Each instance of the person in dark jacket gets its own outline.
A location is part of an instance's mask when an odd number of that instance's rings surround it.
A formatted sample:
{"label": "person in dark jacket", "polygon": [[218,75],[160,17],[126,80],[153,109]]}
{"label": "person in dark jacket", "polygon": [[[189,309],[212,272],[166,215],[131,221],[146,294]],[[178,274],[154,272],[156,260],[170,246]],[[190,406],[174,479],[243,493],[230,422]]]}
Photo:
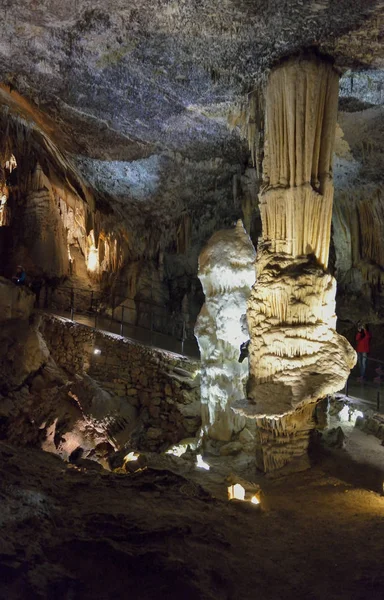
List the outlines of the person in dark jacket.
{"label": "person in dark jacket", "polygon": [[242,343],[240,346],[240,355],[238,361],[238,362],[242,363],[244,360],[244,359],[249,357],[249,348],[250,340],[246,340],[248,341]]}
{"label": "person in dark jacket", "polygon": [[16,272],[14,276],[13,274],[12,281],[17,285],[25,285],[26,283],[26,273],[24,269],[21,265],[19,265],[16,270]]}
{"label": "person in dark jacket", "polygon": [[370,346],[371,334],[369,331],[367,326],[363,325],[358,325],[358,331],[356,335],[356,350],[358,357],[358,363],[360,370],[360,376],[357,381],[364,381],[366,369],[367,356],[370,350]]}

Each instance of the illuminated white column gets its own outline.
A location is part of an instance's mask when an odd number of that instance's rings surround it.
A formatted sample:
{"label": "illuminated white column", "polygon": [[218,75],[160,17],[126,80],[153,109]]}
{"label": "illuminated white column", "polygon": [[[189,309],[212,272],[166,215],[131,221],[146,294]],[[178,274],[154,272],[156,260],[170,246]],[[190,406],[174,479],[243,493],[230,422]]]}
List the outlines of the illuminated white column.
{"label": "illuminated white column", "polygon": [[199,276],[205,295],[205,301],[197,320],[195,331],[201,354],[201,387],[202,421],[203,432],[211,438],[224,441],[230,440],[233,433],[244,427],[244,418],[237,415],[230,408],[232,403],[245,397],[245,385],[248,375],[248,360],[239,364],[240,345],[248,339],[246,319],[247,300],[252,286],[255,280],[255,249],[240,220],[235,228],[216,232],[211,238],[199,256]]}

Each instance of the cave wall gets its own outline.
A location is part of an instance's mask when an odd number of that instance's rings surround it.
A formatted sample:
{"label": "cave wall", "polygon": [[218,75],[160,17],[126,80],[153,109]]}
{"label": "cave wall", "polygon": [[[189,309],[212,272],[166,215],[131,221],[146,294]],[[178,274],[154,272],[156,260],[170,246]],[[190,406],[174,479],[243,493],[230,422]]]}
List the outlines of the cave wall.
{"label": "cave wall", "polygon": [[[109,312],[123,304],[128,304],[132,309],[125,311],[125,320],[136,325],[147,327],[151,324],[147,305],[158,305],[152,324],[155,329],[182,337],[183,323],[188,336],[193,337],[193,326],[203,301],[201,286],[197,277],[197,259],[202,246],[217,228],[231,226],[243,212],[250,225],[255,198],[249,188],[250,174],[242,189],[242,176],[247,160],[244,143],[233,135],[234,145],[230,153],[217,146],[214,157],[191,160],[175,152],[165,152],[132,162],[106,161],[74,156],[70,165],[71,178],[60,172],[66,159],[45,134],[36,133],[33,124],[22,124],[11,114],[8,120],[1,114],[1,126],[8,134],[2,141],[2,184],[6,192],[6,226],[0,227],[0,243],[3,273],[10,277],[18,263],[24,265],[30,280],[41,278],[49,284],[92,290],[101,294],[104,308]],[[55,307],[67,308],[70,301],[68,294],[55,295]],[[79,293],[76,308],[86,310],[88,297],[83,299]],[[15,169],[7,175],[5,165],[11,156],[15,161]],[[180,321],[176,333],[170,325],[170,314]],[[88,181],[93,191],[84,193],[84,181]],[[77,185],[74,178],[77,172],[79,179]]]}
{"label": "cave wall", "polygon": [[341,326],[347,330],[351,323],[356,326],[358,321],[366,321],[375,325],[382,323],[384,318],[384,299],[383,280],[384,264],[383,241],[384,193],[383,189],[384,149],[382,140],[384,131],[384,110],[382,105],[348,112],[340,111],[338,116],[339,130],[336,139],[334,164],[335,180],[335,198],[332,225],[335,254],[335,273],[338,283],[337,310]]}

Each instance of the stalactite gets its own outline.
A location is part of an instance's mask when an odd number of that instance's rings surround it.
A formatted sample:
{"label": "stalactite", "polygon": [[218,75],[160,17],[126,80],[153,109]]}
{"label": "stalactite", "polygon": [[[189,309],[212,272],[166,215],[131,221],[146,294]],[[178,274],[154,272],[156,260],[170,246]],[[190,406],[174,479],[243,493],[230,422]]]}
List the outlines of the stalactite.
{"label": "stalactite", "polygon": [[[187,214],[183,214],[180,220],[179,225],[177,229],[177,253],[182,254],[186,253],[190,247],[191,241],[191,217]],[[160,249],[157,251],[160,252]]]}
{"label": "stalactite", "polygon": [[247,102],[243,103],[235,110],[228,115],[228,124],[231,129],[238,127],[243,138],[247,140],[249,149],[251,154],[252,163],[256,169],[258,178],[261,179],[261,167],[263,154],[264,132],[264,86],[261,82],[260,85],[248,94]]}

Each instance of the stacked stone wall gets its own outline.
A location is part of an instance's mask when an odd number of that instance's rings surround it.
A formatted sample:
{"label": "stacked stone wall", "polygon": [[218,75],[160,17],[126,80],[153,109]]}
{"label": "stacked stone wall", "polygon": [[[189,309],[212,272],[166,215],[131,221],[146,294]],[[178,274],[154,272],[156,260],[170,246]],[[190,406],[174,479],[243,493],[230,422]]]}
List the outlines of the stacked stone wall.
{"label": "stacked stone wall", "polygon": [[95,380],[112,395],[119,396],[138,409],[140,425],[136,441],[141,449],[159,450],[186,437],[194,436],[200,428],[201,422],[199,363],[161,350],[152,348],[63,319],[49,315],[42,315],[39,327],[55,362],[69,374],[73,375],[86,373]]}

